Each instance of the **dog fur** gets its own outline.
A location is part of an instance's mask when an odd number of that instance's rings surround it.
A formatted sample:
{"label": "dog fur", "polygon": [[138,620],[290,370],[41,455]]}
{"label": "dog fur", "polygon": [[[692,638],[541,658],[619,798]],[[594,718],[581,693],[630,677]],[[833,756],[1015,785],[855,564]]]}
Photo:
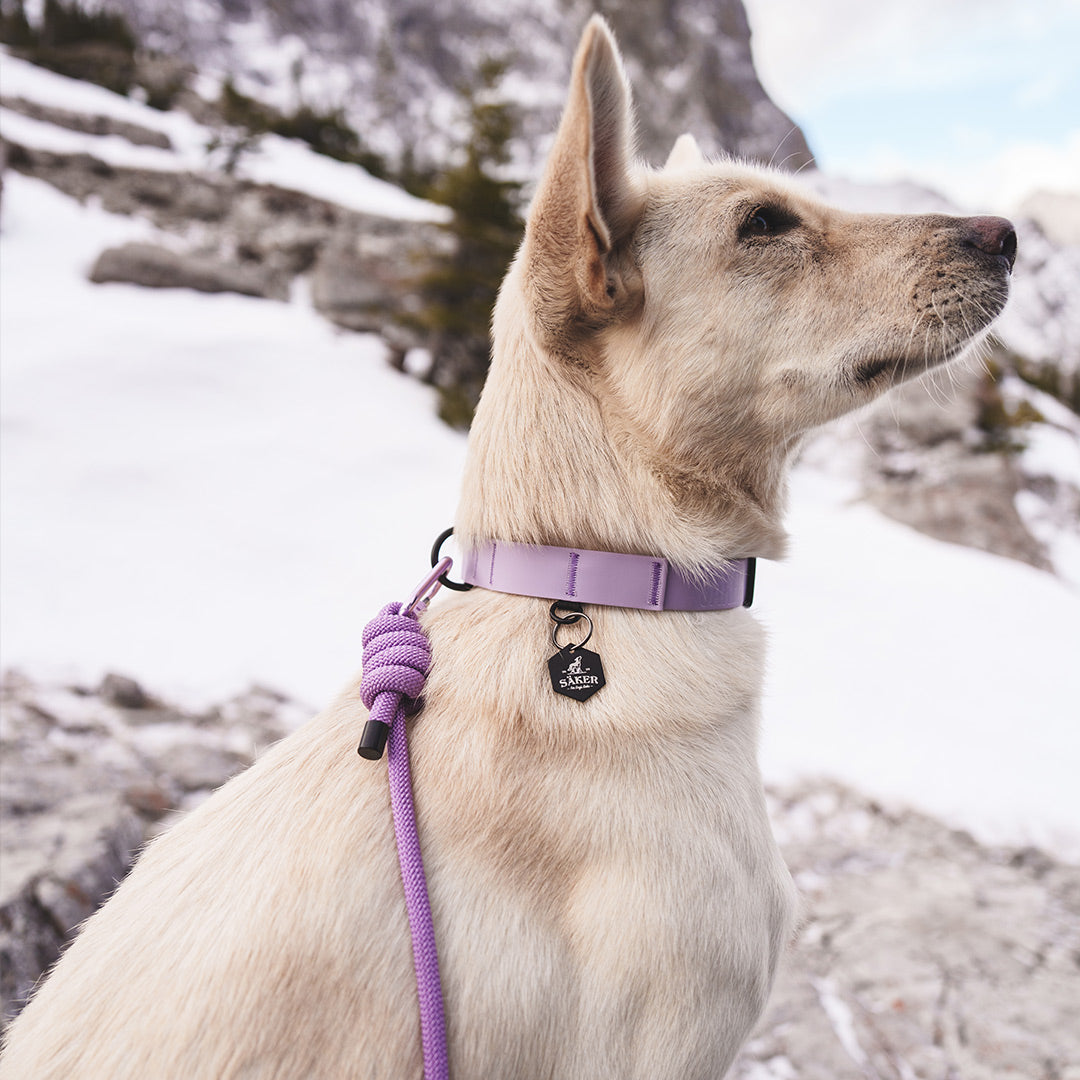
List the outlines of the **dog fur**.
{"label": "dog fur", "polygon": [[[457,531],[464,546],[489,538],[654,554],[703,576],[739,556],[781,556],[785,468],[805,431],[869,401],[895,383],[955,357],[977,337],[1006,301],[1010,255],[991,250],[1005,233],[998,219],[855,215],[824,207],[780,175],[737,163],[706,164],[690,137],[680,139],[663,171],[634,164],[629,93],[616,47],[602,19],[593,18],[575,58],[567,108],[494,315],[494,364],[475,421]],[[721,1078],[762,1011],[797,908],[793,888],[770,832],[756,757],[763,637],[750,612],[666,613],[590,608],[608,685],[585,704],[552,694],[544,662],[551,651],[547,601],[479,590],[443,599],[423,617],[435,655],[422,710],[411,723],[412,774],[445,992],[452,1077],[463,1079]],[[416,992],[383,766],[358,760],[354,749],[366,714],[355,688],[150,845],[112,899],[89,922],[9,1032],[4,1080],[421,1077]]]}

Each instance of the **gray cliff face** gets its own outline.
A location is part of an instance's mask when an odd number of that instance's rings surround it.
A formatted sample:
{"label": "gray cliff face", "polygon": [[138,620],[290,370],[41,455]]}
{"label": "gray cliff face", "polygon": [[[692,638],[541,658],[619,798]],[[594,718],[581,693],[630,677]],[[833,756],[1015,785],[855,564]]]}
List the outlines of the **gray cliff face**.
{"label": "gray cliff face", "polygon": [[[421,166],[444,164],[455,144],[461,118],[458,98],[462,87],[476,84],[479,65],[490,58],[504,62],[509,73],[501,92],[522,108],[517,166],[524,172],[535,172],[561,111],[570,60],[583,24],[595,9],[608,17],[620,41],[638,101],[640,150],[647,161],[662,163],[676,134],[691,131],[708,154],[726,152],[796,170],[812,159],[802,132],[769,98],[757,78],[752,61],[749,26],[741,0],[602,0],[550,0],[545,4],[515,0],[464,5],[450,0],[405,3],[379,0],[350,4],[329,0],[225,0],[208,19],[205,9],[161,0],[114,0],[149,44],[190,61],[200,69],[232,74],[257,92],[260,85],[270,96],[297,93],[323,108],[342,106],[368,146],[397,166],[408,159]],[[259,35],[277,44],[252,51],[247,45]]]}

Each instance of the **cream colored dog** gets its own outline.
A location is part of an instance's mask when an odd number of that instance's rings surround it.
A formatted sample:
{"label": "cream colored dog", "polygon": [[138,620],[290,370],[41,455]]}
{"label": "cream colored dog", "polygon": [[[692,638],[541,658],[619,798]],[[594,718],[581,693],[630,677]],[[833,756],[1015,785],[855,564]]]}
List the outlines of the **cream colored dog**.
{"label": "cream colored dog", "polygon": [[[632,163],[630,99],[617,50],[602,20],[592,20],[575,59],[567,108],[495,316],[493,367],[475,423],[457,533],[464,547],[493,538],[667,556],[676,565],[705,573],[738,556],[781,556],[785,468],[803,432],[962,352],[1004,305],[1016,238],[1001,219],[852,215],[824,207],[775,174],[735,163],[707,164],[685,136],[661,172]],[[548,682],[549,602],[477,589],[439,603],[424,618],[435,656],[422,712],[410,723],[414,786],[444,983],[452,1075],[460,1080],[721,1078],[761,1012],[793,922],[794,890],[770,833],[756,757],[763,635],[746,610],[692,614],[591,607],[608,685],[585,704],[555,695]],[[354,689],[151,845],[113,898],[90,921],[11,1030],[4,1079],[417,1078],[421,1073],[416,991],[383,766],[359,760],[354,749],[366,714]]]}

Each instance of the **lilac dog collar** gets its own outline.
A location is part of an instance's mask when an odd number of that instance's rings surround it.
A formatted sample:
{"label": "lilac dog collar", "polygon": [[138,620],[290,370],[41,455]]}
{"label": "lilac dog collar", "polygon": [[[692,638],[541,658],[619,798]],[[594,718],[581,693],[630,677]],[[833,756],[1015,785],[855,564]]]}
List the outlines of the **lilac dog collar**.
{"label": "lilac dog collar", "polygon": [[463,579],[467,584],[508,593],[584,603],[649,610],[708,611],[730,609],[751,604],[753,597],[755,559],[733,559],[724,571],[700,583],[659,557],[491,541],[465,553],[463,561]]}

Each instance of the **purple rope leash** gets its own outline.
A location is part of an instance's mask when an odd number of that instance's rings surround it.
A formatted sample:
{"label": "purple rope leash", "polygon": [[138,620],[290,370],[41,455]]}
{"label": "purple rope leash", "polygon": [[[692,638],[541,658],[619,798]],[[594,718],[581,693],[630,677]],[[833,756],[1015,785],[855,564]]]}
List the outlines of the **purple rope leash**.
{"label": "purple rope leash", "polygon": [[[389,603],[363,630],[363,672],[359,694],[371,713],[358,751],[366,758],[379,758],[388,731],[389,735],[388,773],[394,826],[411,936],[420,1012],[421,1036],[425,1080],[448,1080],[449,1072],[445,1019],[434,931],[413,803],[407,743],[404,699],[416,700],[421,695],[431,659],[430,644],[414,613],[426,603],[421,596],[433,583],[428,579],[408,604]],[[440,564],[439,573],[447,568]]]}

